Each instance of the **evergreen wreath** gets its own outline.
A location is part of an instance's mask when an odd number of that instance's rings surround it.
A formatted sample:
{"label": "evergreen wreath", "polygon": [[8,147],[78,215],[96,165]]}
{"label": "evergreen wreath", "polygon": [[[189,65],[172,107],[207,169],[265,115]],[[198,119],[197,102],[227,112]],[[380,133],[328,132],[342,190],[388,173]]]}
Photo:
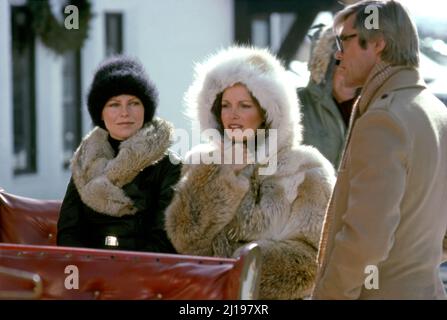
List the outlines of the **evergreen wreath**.
{"label": "evergreen wreath", "polygon": [[[47,47],[52,49],[61,54],[67,51],[80,49],[88,36],[89,22],[92,16],[90,0],[71,0],[67,1],[67,5],[73,5],[77,7],[79,11],[79,29],[66,29],[63,20],[61,24],[53,14],[50,7],[49,0],[28,0],[28,6],[32,15],[33,27],[36,33]],[[62,15],[64,19],[68,16],[64,13],[65,5],[62,8]]]}

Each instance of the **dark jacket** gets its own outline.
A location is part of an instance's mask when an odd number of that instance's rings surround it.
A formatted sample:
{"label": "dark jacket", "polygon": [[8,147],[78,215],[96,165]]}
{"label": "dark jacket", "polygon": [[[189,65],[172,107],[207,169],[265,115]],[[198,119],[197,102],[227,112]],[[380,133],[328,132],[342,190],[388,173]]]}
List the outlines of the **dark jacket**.
{"label": "dark jacket", "polygon": [[[57,244],[65,246],[118,249],[127,250],[172,253],[176,252],[167,237],[164,228],[164,211],[170,202],[173,195],[173,187],[179,179],[181,169],[180,164],[171,164],[169,151],[165,149],[161,158],[139,170],[136,176],[129,182],[118,189],[130,202],[132,206],[127,206],[120,211],[106,209],[115,207],[102,205],[106,203],[104,193],[108,192],[112,194],[119,183],[114,179],[110,179],[116,184],[111,187],[107,185],[99,192],[91,191],[99,188],[91,189],[91,183],[83,184],[82,178],[85,173],[79,174],[79,168],[74,164],[80,159],[88,158],[87,162],[92,168],[97,158],[92,159],[85,156],[88,144],[92,145],[104,143],[108,144],[113,152],[111,160],[118,160],[117,152],[126,148],[130,149],[129,145],[138,145],[131,141],[125,146],[119,146],[119,142],[108,137],[102,141],[105,130],[97,128],[101,134],[90,134],[83,142],[77,152],[83,149],[85,153],[81,156],[74,157],[73,172],[62,206],[58,226]],[[130,157],[130,161],[121,161],[119,169],[128,169],[140,165]],[[106,246],[106,240],[107,236],[113,236],[119,241],[117,246]],[[106,171],[104,176],[110,177],[111,173]],[[149,151],[146,156],[150,158],[153,152]],[[162,150],[164,145],[158,141]],[[91,182],[99,178],[92,178]],[[121,199],[114,199],[121,203]],[[93,206],[97,206],[94,210]]]}
{"label": "dark jacket", "polygon": [[333,88],[329,85],[326,86],[318,85],[311,80],[307,87],[298,89],[298,94],[301,106],[303,130],[303,144],[311,145],[315,147],[333,164],[334,168],[338,168],[344,144],[347,126],[335,102],[332,97],[331,90]]}
{"label": "dark jacket", "polygon": [[300,102],[300,107],[302,115],[303,137],[303,144],[311,145],[317,148],[333,165],[337,170],[342,154],[350,115],[355,99],[348,100],[340,104],[336,103],[333,97],[333,79],[336,66],[336,62],[334,58],[335,42],[335,35],[332,28],[325,28],[315,33],[308,65],[310,73],[310,78],[306,87],[297,89]]}

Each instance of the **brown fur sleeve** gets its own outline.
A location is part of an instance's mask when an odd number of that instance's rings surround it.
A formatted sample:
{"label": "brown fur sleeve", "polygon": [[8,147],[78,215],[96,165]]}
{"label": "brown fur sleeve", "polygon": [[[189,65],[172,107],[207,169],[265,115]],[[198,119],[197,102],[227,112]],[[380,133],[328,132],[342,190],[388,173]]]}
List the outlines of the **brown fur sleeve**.
{"label": "brown fur sleeve", "polygon": [[207,165],[201,164],[188,166],[184,171],[184,175],[177,185],[174,198],[166,212],[166,228],[169,237],[177,251],[184,254],[213,255],[212,242],[217,233],[230,222],[249,187],[248,179],[242,176],[236,176],[228,166],[222,165]]}
{"label": "brown fur sleeve", "polygon": [[260,245],[263,259],[261,272],[260,299],[300,299],[310,294],[311,289],[316,275],[317,267],[316,261],[317,249],[304,241],[296,240],[262,240],[256,242]]}
{"label": "brown fur sleeve", "polygon": [[263,265],[261,273],[260,299],[299,299],[309,295],[315,279],[317,268],[316,260],[321,229],[327,204],[332,190],[333,182],[329,175],[323,172],[321,168],[309,168],[306,172],[304,181],[299,185],[296,199],[288,210],[290,210],[290,217],[281,234],[277,234],[274,239],[268,239],[257,241],[261,248],[263,259]]}

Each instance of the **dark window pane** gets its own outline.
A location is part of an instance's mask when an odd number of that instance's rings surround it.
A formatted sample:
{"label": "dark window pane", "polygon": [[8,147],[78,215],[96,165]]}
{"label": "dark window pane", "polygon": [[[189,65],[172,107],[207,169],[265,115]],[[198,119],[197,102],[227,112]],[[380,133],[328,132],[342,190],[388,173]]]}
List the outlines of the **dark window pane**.
{"label": "dark window pane", "polygon": [[251,32],[252,44],[258,47],[270,47],[270,23],[268,15],[255,15],[251,21]]}
{"label": "dark window pane", "polygon": [[73,154],[80,142],[82,133],[81,106],[81,65],[80,50],[65,53],[63,57],[63,138],[63,167],[68,168]]}
{"label": "dark window pane", "polygon": [[105,27],[106,35],[106,56],[110,56],[116,54],[121,54],[123,50],[123,43],[122,34],[123,36],[122,27],[122,22],[123,18],[121,13],[106,13],[105,17],[106,29]]}
{"label": "dark window pane", "polygon": [[14,174],[36,172],[36,133],[35,110],[35,50],[34,45],[35,37],[33,32],[29,26],[31,23],[30,14],[26,7],[18,6],[11,6],[12,51],[13,91],[13,130]]}

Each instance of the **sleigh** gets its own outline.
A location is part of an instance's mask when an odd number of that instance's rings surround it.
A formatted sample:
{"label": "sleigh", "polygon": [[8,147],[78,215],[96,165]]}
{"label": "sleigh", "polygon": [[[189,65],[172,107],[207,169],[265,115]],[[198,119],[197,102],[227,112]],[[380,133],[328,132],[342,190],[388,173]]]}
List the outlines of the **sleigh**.
{"label": "sleigh", "polygon": [[244,246],[237,258],[220,258],[143,252],[91,249],[56,246],[56,228],[61,202],[40,200],[16,196],[0,189],[0,299],[67,299],[88,300],[92,299],[117,300],[149,299],[204,300],[219,300],[256,299],[258,295],[260,259],[260,249],[255,243]]}

